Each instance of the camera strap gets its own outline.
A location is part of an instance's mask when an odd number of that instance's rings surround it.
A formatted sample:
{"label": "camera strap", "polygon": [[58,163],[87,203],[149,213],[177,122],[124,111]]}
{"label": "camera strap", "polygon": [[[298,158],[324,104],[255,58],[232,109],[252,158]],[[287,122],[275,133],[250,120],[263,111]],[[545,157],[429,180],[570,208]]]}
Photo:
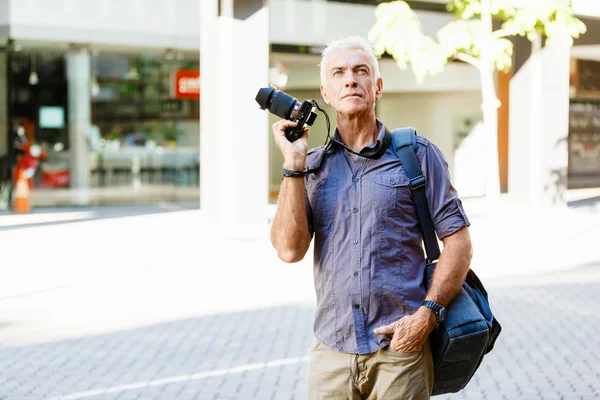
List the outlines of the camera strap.
{"label": "camera strap", "polygon": [[370,148],[365,148],[359,152],[355,152],[343,143],[335,139],[335,134],[333,139],[331,137],[331,141],[344,148],[345,150],[358,156],[370,159],[377,159],[381,157],[389,147],[392,141],[391,134],[386,127],[384,136],[382,140],[376,142],[374,147]]}
{"label": "camera strap", "polygon": [[361,157],[372,159],[377,159],[382,156],[392,143],[392,135],[386,127],[385,134],[382,141],[379,141],[374,148],[368,150],[364,150],[359,153],[355,152],[339,141],[334,138],[330,138],[326,145],[315,149],[312,151],[318,152],[315,163],[307,167],[305,173],[308,174],[317,172],[321,166],[325,156],[330,153],[334,144],[340,146],[345,150]]}
{"label": "camera strap", "polygon": [[322,164],[324,158],[326,154],[330,152],[332,146],[332,142],[330,140],[326,145],[318,148],[313,151],[318,152],[319,152],[316,159],[315,163],[311,166],[307,166],[306,170],[306,174],[309,174],[317,172],[320,168]]}

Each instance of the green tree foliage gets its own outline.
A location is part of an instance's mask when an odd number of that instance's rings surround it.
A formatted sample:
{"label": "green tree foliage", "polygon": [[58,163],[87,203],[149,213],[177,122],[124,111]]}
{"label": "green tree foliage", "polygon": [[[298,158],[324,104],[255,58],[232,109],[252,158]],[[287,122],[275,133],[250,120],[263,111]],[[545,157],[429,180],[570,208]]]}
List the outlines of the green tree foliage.
{"label": "green tree foliage", "polygon": [[[439,74],[448,62],[458,60],[471,64],[479,69],[482,89],[482,106],[486,135],[486,154],[490,164],[486,169],[486,195],[493,198],[499,195],[497,132],[497,109],[500,104],[497,98],[494,85],[494,70],[509,72],[512,63],[513,45],[508,38],[514,36],[523,36],[532,41],[545,36],[547,45],[559,44],[572,46],[574,40],[586,31],[586,25],[575,16],[569,0],[544,0],[523,8],[514,8],[509,0],[451,0],[447,7],[457,18],[439,30],[436,40],[424,34],[418,17],[405,1],[396,1],[380,4],[375,11],[376,23],[369,32],[369,38],[379,56],[386,52],[392,55],[399,67],[404,69],[409,65],[420,83],[427,75]],[[494,20],[501,22],[500,29],[493,30]]]}
{"label": "green tree foliage", "polygon": [[421,80],[427,75],[434,75],[442,71],[447,62],[456,59],[467,62],[479,68],[485,67],[479,61],[482,48],[485,47],[489,50],[491,61],[497,70],[508,72],[511,67],[513,44],[507,37],[519,35],[534,40],[536,34],[545,35],[547,44],[560,43],[573,44],[573,39],[586,32],[585,24],[575,17],[570,3],[560,0],[542,2],[534,7],[517,9],[511,6],[509,0],[489,0],[489,15],[493,18],[504,22],[499,30],[486,33],[486,24],[482,17],[482,0],[453,0],[448,5],[448,10],[454,13],[458,19],[449,23],[438,32],[436,40],[423,34],[421,24],[415,12],[403,0],[380,4],[375,10],[377,21],[369,33],[369,37],[374,44],[376,52],[380,55],[386,52],[393,56],[400,68],[405,68],[410,64],[417,78]]}

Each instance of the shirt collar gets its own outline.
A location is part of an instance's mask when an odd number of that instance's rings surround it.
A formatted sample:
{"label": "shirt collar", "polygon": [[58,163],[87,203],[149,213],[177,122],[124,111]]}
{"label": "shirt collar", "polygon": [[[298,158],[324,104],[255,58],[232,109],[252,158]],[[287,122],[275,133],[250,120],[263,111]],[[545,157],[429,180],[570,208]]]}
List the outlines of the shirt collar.
{"label": "shirt collar", "polygon": [[333,138],[333,142],[347,150],[355,154],[368,158],[380,158],[385,152],[391,143],[391,135],[389,131],[382,122],[377,119],[376,121],[378,129],[378,136],[376,141],[365,147],[358,153],[354,152],[343,143],[340,138],[338,129],[336,127]]}

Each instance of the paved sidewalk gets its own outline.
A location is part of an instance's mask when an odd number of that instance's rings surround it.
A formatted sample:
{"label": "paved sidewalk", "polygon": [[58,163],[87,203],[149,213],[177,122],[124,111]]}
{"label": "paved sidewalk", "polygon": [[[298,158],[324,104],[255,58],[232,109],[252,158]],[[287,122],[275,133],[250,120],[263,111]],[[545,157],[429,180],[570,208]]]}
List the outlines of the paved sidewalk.
{"label": "paved sidewalk", "polygon": [[[0,392],[5,400],[80,399],[224,399],[305,399],[306,355],[310,341],[313,307],[305,304],[291,304],[249,310],[177,319],[130,329],[119,329],[100,334],[19,346],[0,347]],[[491,288],[491,301],[504,330],[494,351],[489,354],[466,390],[456,395],[438,397],[444,399],[595,399],[600,396],[600,342],[594,339],[600,327],[600,318],[595,311],[600,305],[600,264],[581,268],[579,282],[566,284],[557,282],[540,285],[524,281],[523,286]],[[60,296],[45,294],[40,300],[59,307],[61,302],[86,301],[84,294],[72,289]],[[29,331],[30,339],[44,339],[44,331]],[[5,324],[1,332],[16,328]],[[118,297],[122,294],[113,288],[112,293]],[[71,323],[77,324],[77,316],[73,315]]]}
{"label": "paved sidewalk", "polygon": [[[305,393],[306,357],[310,341],[314,308],[311,257],[290,266],[278,260],[268,241],[268,226],[254,227],[252,236],[207,224],[199,210],[168,210],[153,212],[134,207],[64,210],[52,220],[48,213],[28,215],[25,219],[0,217],[0,249],[4,252],[0,296],[0,400],[93,399],[257,399],[304,399]],[[492,305],[504,329],[495,349],[486,359],[466,391],[439,399],[595,399],[600,397],[600,340],[596,339],[600,326],[600,253],[597,248],[600,213],[595,200],[567,210],[496,209],[492,216],[474,208],[478,205],[464,202],[472,221],[472,234],[477,250],[473,265],[490,291]]]}

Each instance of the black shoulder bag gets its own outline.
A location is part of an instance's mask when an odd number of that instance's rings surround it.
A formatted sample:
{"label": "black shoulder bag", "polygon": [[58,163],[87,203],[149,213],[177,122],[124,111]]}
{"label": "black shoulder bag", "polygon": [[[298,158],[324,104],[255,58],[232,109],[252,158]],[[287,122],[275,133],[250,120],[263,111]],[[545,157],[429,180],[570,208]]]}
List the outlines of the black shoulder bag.
{"label": "black shoulder bag", "polygon": [[[482,361],[484,355],[491,351],[502,328],[493,315],[488,300],[488,295],[480,280],[470,269],[459,293],[447,308],[446,318],[429,334],[434,366],[434,383],[432,395],[457,392],[464,388],[470,380]],[[416,153],[415,140],[416,130],[410,127],[392,131],[392,149],[401,161],[404,169],[410,180],[410,186],[420,222],[427,259],[424,280],[425,288],[429,290],[437,260],[441,254],[426,197],[426,179],[423,175]]]}

